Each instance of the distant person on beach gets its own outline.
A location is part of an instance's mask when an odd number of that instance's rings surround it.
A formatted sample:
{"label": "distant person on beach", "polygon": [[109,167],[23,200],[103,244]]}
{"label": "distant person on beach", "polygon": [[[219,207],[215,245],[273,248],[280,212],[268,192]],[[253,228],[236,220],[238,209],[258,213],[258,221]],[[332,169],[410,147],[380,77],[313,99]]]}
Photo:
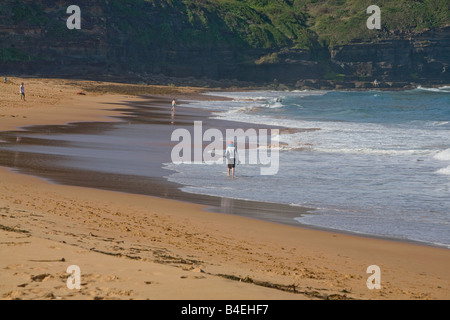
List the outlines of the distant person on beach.
{"label": "distant person on beach", "polygon": [[172,107],[171,111],[174,112],[175,110],[176,102],[174,98],[172,101]]}
{"label": "distant person on beach", "polygon": [[380,86],[379,85],[379,84],[376,78],[373,82],[373,86],[376,87]]}
{"label": "distant person on beach", "polygon": [[5,85],[7,82],[7,77],[5,76],[4,81]]}
{"label": "distant person on beach", "polygon": [[230,176],[231,171],[232,173],[233,178],[235,174],[235,167],[238,162],[238,153],[236,148],[234,145],[233,141],[230,141],[229,145],[226,150],[225,152],[225,156],[227,160],[228,170],[228,176]]}
{"label": "distant person on beach", "polygon": [[22,98],[25,102],[25,91],[24,84],[23,81],[20,87],[20,95],[22,101]]}

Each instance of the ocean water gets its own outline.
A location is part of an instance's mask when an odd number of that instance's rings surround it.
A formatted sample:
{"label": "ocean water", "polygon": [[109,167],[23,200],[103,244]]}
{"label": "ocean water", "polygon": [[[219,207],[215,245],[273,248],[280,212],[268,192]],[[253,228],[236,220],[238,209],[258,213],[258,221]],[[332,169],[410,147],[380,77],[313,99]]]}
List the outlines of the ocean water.
{"label": "ocean water", "polygon": [[231,97],[232,101],[208,102],[194,102],[191,107],[214,110],[214,118],[254,124],[255,129],[261,124],[270,125],[280,128],[315,129],[304,131],[280,134],[279,169],[277,175],[260,175],[260,165],[241,164],[236,167],[236,179],[227,178],[225,165],[203,164],[180,164],[166,163],[167,179],[182,184],[185,192],[310,207],[315,209],[312,213],[294,218],[298,223],[314,226],[369,235],[411,240],[442,246],[450,247],[450,87],[434,88],[419,88],[407,91],[363,91],[359,92],[315,91],[282,92],[272,91],[220,93],[214,92],[210,94]]}
{"label": "ocean water", "polygon": [[209,94],[231,97],[230,101],[199,101],[184,106],[189,108],[211,110],[213,118],[240,122],[256,129],[265,124],[280,128],[300,129],[284,131],[280,134],[279,169],[276,175],[261,175],[261,164],[242,163],[236,167],[236,178],[227,178],[226,166],[222,164],[175,164],[166,160],[170,158],[170,135],[178,126],[177,121],[173,126],[162,125],[158,130],[141,119],[128,117],[121,123],[91,125],[91,130],[69,130],[34,133],[24,132],[12,133],[14,142],[0,141],[0,150],[13,152],[14,157],[44,155],[54,157],[59,171],[74,169],[152,178],[156,172],[170,181],[180,184],[183,192],[283,204],[313,208],[311,213],[292,218],[292,223],[376,236],[416,241],[450,248],[450,87],[423,88],[407,91],[371,91],[351,92],[329,91],[303,91],[213,92]]}

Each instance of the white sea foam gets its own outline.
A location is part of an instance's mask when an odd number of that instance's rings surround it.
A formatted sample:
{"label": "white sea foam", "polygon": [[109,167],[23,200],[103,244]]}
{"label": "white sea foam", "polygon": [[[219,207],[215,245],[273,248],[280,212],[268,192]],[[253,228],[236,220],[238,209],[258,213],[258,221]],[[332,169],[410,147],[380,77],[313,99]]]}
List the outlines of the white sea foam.
{"label": "white sea foam", "polygon": [[450,93],[450,91],[447,89],[450,89],[450,87],[446,86],[441,87],[437,88],[427,88],[425,87],[419,86],[415,89],[418,90],[427,91],[431,92],[442,93]]}
{"label": "white sea foam", "polygon": [[449,121],[436,121],[432,122],[432,125],[435,126],[442,126],[446,125],[450,123]]}
{"label": "white sea foam", "polygon": [[269,103],[264,105],[264,107],[270,108],[274,108],[274,109],[278,108],[282,108],[284,105],[280,102],[274,102],[276,103],[271,103],[273,104]]}
{"label": "white sea foam", "polygon": [[205,93],[205,95],[209,95],[225,97],[232,99],[236,101],[265,101],[269,99],[273,99],[282,98],[293,96],[301,98],[301,97],[314,96],[320,96],[325,95],[328,91],[313,90],[309,91],[282,91],[284,92],[276,91],[263,91],[241,92],[213,92]]}
{"label": "white sea foam", "polygon": [[448,166],[448,167],[437,170],[436,173],[446,175],[450,175],[450,166]]}
{"label": "white sea foam", "polygon": [[[274,116],[257,114],[249,114],[245,108],[241,108],[215,114],[216,118],[221,119],[242,122],[275,126],[282,128],[307,129],[319,129],[319,130],[284,133],[280,136],[280,150],[296,150],[300,148],[307,148],[319,152],[353,154],[398,155],[425,155],[431,153],[430,149],[426,147],[430,139],[427,135],[432,134],[434,139],[437,135],[445,135],[447,132],[426,132],[422,129],[391,127],[387,127],[382,124],[334,122],[310,121],[298,119],[280,118],[275,118]],[[414,140],[411,140],[411,136],[418,137]]]}
{"label": "white sea foam", "polygon": [[440,160],[446,161],[450,161],[450,149],[446,149],[446,150],[439,152],[434,156],[435,159]]}
{"label": "white sea foam", "polygon": [[[239,199],[243,197],[260,201],[266,201],[316,208],[313,213],[297,220],[302,223],[348,231],[422,241],[435,244],[449,245],[448,226],[450,222],[447,179],[450,174],[450,150],[448,145],[449,117],[445,95],[432,92],[442,92],[450,87],[435,88],[419,88],[414,92],[385,92],[353,93],[330,92],[328,96],[308,97],[312,95],[325,95],[327,92],[251,92],[222,94],[236,100],[203,103],[200,107],[216,110],[214,118],[251,124],[294,129],[279,131],[280,169],[277,175],[267,178],[259,175],[259,166],[240,165],[237,180],[211,179],[207,177],[226,176],[225,166],[211,166],[181,167],[168,179],[186,186],[184,191]],[[234,189],[232,183],[240,187]]]}
{"label": "white sea foam", "polygon": [[355,154],[376,155],[425,155],[430,152],[426,150],[407,150],[385,149],[359,148],[342,148],[338,149],[328,148],[315,148],[311,148],[316,151],[324,152],[329,153]]}

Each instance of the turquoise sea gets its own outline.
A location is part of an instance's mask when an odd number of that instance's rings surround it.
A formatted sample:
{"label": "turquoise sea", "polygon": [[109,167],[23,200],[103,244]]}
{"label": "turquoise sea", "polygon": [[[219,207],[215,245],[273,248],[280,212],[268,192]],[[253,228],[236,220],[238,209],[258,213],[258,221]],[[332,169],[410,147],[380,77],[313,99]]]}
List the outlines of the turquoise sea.
{"label": "turquoise sea", "polygon": [[[291,223],[376,236],[415,241],[450,248],[450,87],[420,88],[407,91],[285,91],[213,92],[209,94],[230,97],[230,101],[196,101],[182,106],[208,115],[201,109],[212,111],[211,118],[234,121],[233,126],[240,123],[246,128],[258,128],[265,125],[292,129],[280,133],[279,169],[276,175],[260,175],[261,165],[243,163],[237,166],[235,179],[227,178],[226,166],[222,164],[176,164],[170,161],[170,135],[178,126],[191,127],[196,119],[187,117],[182,124],[177,119],[171,126],[169,113],[161,105],[159,118],[155,118],[150,111],[154,106],[140,105],[137,113],[113,124],[91,124],[82,128],[75,125],[45,128],[8,134],[0,143],[0,159],[3,154],[7,165],[20,169],[22,161],[34,163],[38,175],[42,173],[58,182],[84,185],[90,176],[100,172],[103,180],[95,179],[97,183],[122,191],[152,194],[146,183],[155,177],[176,183],[186,193],[216,196],[226,199],[241,199],[283,204],[289,206],[314,208],[310,213],[296,216],[286,214],[281,221],[288,219]],[[228,122],[212,121],[226,128]],[[126,184],[140,182],[129,190]],[[82,175],[76,174],[80,169],[86,173]],[[68,172],[76,172],[69,177]]]}
{"label": "turquoise sea", "polygon": [[184,185],[183,191],[231,198],[280,203],[315,208],[312,213],[294,218],[299,223],[314,226],[377,236],[416,241],[431,244],[450,247],[450,87],[434,88],[419,88],[407,91],[365,91],[351,92],[329,91],[299,91],[295,92],[263,91],[254,92],[210,93],[232,98],[232,101],[209,102],[197,102],[189,105],[194,108],[214,109],[214,118],[250,123],[256,128],[261,124],[300,129],[318,129],[280,135],[279,171],[276,175],[260,176],[259,165],[242,165],[237,166],[236,179],[218,179],[213,177],[224,175],[226,170],[223,165],[195,165],[166,163],[165,168],[169,169],[168,180]]}

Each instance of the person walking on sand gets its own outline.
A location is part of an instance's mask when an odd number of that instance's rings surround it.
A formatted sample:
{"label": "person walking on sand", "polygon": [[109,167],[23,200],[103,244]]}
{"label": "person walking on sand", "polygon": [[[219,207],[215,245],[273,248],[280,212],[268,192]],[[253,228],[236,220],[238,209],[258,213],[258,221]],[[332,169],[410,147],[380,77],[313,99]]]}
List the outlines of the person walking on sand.
{"label": "person walking on sand", "polygon": [[171,108],[172,113],[174,113],[176,104],[176,102],[174,98],[172,101],[172,110]]}
{"label": "person walking on sand", "polygon": [[227,160],[228,170],[228,176],[230,176],[231,171],[232,173],[233,178],[235,174],[235,167],[238,162],[238,153],[236,148],[234,145],[233,141],[230,141],[228,146],[225,152],[225,156]]}
{"label": "person walking on sand", "polygon": [[20,87],[20,94],[21,100],[25,101],[25,93],[24,84],[23,81]]}

